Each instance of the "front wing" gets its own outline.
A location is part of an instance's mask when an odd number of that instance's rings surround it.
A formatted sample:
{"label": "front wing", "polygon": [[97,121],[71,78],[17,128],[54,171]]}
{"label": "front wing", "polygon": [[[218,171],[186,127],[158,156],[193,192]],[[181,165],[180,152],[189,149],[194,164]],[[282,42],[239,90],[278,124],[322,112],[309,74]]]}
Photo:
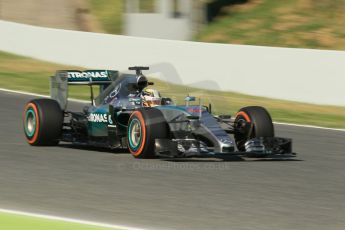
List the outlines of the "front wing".
{"label": "front wing", "polygon": [[222,158],[222,157],[231,155],[238,156],[256,158],[288,158],[293,157],[297,154],[292,152],[292,140],[288,138],[272,137],[261,137],[248,140],[245,144],[245,151],[239,151],[232,148],[227,151],[223,151],[222,153],[218,153],[213,151],[200,141],[195,139],[155,139],[155,152],[157,156],[162,157],[171,157],[175,158],[192,157],[217,157]]}

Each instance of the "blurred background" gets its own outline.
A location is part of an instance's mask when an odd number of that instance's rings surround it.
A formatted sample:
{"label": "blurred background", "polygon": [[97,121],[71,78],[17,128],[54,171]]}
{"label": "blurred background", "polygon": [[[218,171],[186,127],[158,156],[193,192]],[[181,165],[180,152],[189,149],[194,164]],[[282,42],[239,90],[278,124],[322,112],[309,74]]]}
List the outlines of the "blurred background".
{"label": "blurred background", "polygon": [[[0,20],[4,20],[33,25],[61,29],[166,39],[218,43],[317,49],[330,50],[345,50],[345,0],[286,0],[282,1],[272,0],[58,0],[0,0]],[[168,84],[164,81],[155,80],[157,89],[161,91],[163,95],[171,97],[179,102],[183,102],[183,98],[189,93],[205,99],[205,103],[213,103],[215,114],[234,113],[241,107],[252,104],[264,106],[269,109],[275,121],[315,125],[339,128],[345,128],[345,107],[341,106],[312,104],[294,101],[281,100],[259,96],[254,94],[248,95],[242,93],[207,90],[212,88],[201,89],[197,83],[189,85]],[[79,66],[68,66],[15,55],[0,51],[0,87],[44,94],[49,94],[49,85],[48,77],[58,69],[84,69]],[[72,89],[70,96],[76,98],[89,99],[89,89],[82,90]],[[313,86],[313,80],[310,85],[296,84],[296,88],[305,88],[306,95]],[[310,76],[299,76],[306,78],[313,77],[313,67],[308,67],[311,72]],[[322,65],[330,66],[331,62],[326,60]],[[327,77],[332,77],[335,73],[327,73]],[[246,80],[243,76],[231,75],[231,77],[240,77]],[[300,74],[298,65],[295,70]],[[209,84],[213,79],[209,81],[201,83]],[[331,82],[326,87],[333,87]],[[263,66],[264,72],[269,69]],[[269,84],[266,89],[272,88]]]}
{"label": "blurred background", "polygon": [[[104,222],[159,229],[207,229],[304,230],[345,229],[345,154],[345,0],[0,0],[0,197],[0,229],[40,229],[27,227],[24,220],[16,219],[6,227],[1,208],[8,208]],[[60,69],[112,68],[122,71],[132,65],[144,65],[148,63],[151,69],[167,69],[166,78],[149,79],[155,82],[154,88],[160,91],[164,97],[170,97],[178,104],[183,104],[187,94],[201,98],[204,105],[211,103],[214,114],[234,114],[243,106],[258,105],[267,108],[275,122],[276,135],[292,138],[294,151],[298,153],[296,161],[245,161],[238,159],[220,162],[207,159],[179,161],[155,159],[136,161],[129,155],[121,152],[87,148],[72,148],[68,146],[33,148],[25,143],[22,131],[22,113],[25,102],[36,97],[31,94],[50,95],[49,77]],[[69,87],[69,98],[91,101],[89,86]],[[298,92],[313,98],[332,98],[340,104],[323,104],[319,101],[292,100],[283,96],[284,91],[298,99]],[[247,86],[273,92],[272,97],[261,94],[239,91]],[[64,29],[69,31],[34,28],[3,21],[4,20],[50,28]],[[109,36],[104,34],[127,35],[175,40],[140,39],[121,36]],[[212,84],[219,88],[230,85],[235,87],[232,91],[211,90]],[[217,45],[213,43],[257,45],[253,46]],[[269,48],[276,47],[309,48],[313,50]],[[103,34],[78,33],[73,30],[103,33]],[[80,108],[84,105],[70,102],[71,107]],[[328,128],[324,129],[306,127],[305,124]],[[188,84],[184,80],[197,79]],[[24,227],[13,228],[17,223]],[[52,226],[42,229],[59,229]],[[215,81],[223,76],[225,81]],[[164,79],[174,79],[172,84]],[[175,42],[178,40],[198,42]],[[181,78],[172,78],[173,73]]]}
{"label": "blurred background", "polygon": [[75,30],[148,37],[223,43],[306,48],[345,50],[345,0],[286,0],[282,1],[272,0],[61,0],[57,1],[51,0],[0,0],[0,19],[41,26]]}

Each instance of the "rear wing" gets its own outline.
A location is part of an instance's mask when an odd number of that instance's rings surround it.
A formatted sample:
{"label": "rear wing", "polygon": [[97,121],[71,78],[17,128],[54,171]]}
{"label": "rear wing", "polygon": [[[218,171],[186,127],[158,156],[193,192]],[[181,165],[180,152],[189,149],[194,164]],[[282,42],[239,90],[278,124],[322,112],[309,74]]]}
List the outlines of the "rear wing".
{"label": "rear wing", "polygon": [[51,76],[50,81],[50,92],[51,98],[56,100],[59,104],[62,110],[65,110],[67,106],[68,96],[68,85],[86,85],[90,86],[91,102],[93,104],[93,92],[92,85],[99,85],[101,93],[109,84],[117,79],[119,72],[114,70],[87,70],[83,71],[75,70],[57,70],[55,76]]}

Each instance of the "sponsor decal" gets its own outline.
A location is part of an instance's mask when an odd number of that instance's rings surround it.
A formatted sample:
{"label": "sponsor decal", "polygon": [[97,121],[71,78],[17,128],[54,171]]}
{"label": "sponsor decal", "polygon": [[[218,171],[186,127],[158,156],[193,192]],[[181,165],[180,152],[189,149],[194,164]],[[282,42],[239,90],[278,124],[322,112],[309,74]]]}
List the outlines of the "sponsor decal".
{"label": "sponsor decal", "polygon": [[117,96],[121,88],[121,84],[117,85],[109,95],[105,97],[104,102],[104,103],[108,103],[114,99],[116,100],[117,99],[116,95]]}
{"label": "sponsor decal", "polygon": [[189,108],[186,110],[190,113],[198,113],[202,112],[202,109],[200,108]]}
{"label": "sponsor decal", "polygon": [[68,72],[68,79],[73,80],[83,80],[91,78],[93,79],[102,80],[107,80],[108,78],[108,76],[107,71],[87,71],[83,72]]}
{"label": "sponsor decal", "polygon": [[108,121],[108,116],[107,114],[91,113],[87,118],[89,122],[102,123],[107,123]]}
{"label": "sponsor decal", "polygon": [[141,105],[142,101],[142,99],[140,98],[129,98],[129,101],[131,105]]}
{"label": "sponsor decal", "polygon": [[112,118],[110,114],[108,117],[109,124],[113,124]]}

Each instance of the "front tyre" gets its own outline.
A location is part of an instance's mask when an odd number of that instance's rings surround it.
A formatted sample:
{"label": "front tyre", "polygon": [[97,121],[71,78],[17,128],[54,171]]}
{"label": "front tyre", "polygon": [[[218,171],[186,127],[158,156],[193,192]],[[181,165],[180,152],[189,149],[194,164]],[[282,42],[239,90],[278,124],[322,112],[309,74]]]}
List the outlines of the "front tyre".
{"label": "front tyre", "polygon": [[151,158],[155,157],[155,151],[154,147],[156,139],[163,139],[168,137],[168,125],[161,111],[157,109],[153,108],[140,108],[132,113],[128,122],[127,136],[127,140],[128,148],[132,155],[137,158]]}
{"label": "front tyre", "polygon": [[236,115],[235,120],[235,132],[234,136],[237,147],[240,151],[245,151],[245,144],[249,139],[263,137],[274,137],[274,128],[270,114],[268,112],[265,108],[258,106],[250,106],[240,109]]}
{"label": "front tyre", "polygon": [[27,103],[24,110],[23,120],[24,128],[24,133],[28,143],[35,146],[50,146],[57,145],[61,136],[62,127],[63,121],[63,112],[60,107],[56,100],[49,99],[34,99]]}

